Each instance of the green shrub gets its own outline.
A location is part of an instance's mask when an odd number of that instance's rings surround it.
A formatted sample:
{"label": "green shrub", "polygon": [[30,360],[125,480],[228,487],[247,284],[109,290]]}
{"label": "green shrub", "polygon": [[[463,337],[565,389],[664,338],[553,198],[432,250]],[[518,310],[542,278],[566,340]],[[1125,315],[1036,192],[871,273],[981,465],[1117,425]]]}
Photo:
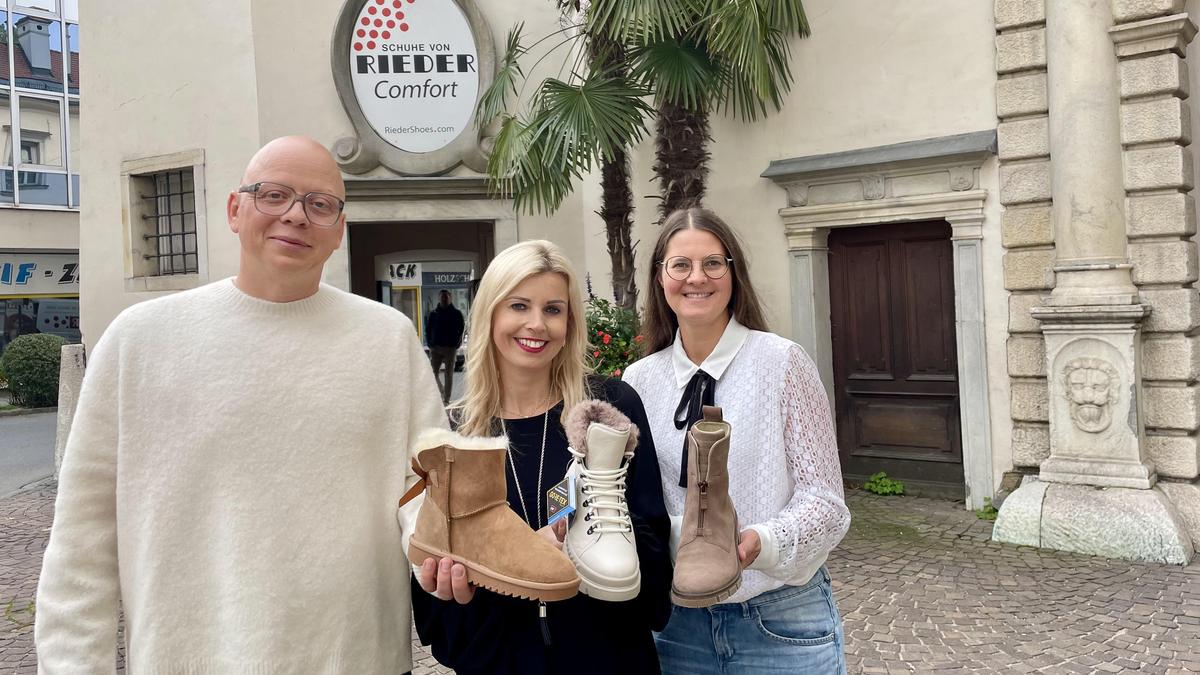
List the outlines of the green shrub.
{"label": "green shrub", "polygon": [[903,495],[905,491],[903,483],[899,481],[887,477],[886,472],[879,472],[872,475],[868,481],[862,486],[866,490],[881,495]]}
{"label": "green shrub", "polygon": [[990,497],[985,497],[983,507],[975,511],[978,518],[983,520],[994,521],[998,515],[998,511],[995,506],[994,506]]}
{"label": "green shrub", "polygon": [[7,389],[8,387],[8,382],[3,367],[3,360],[4,359],[0,358],[0,390]]}
{"label": "green shrub", "polygon": [[44,407],[57,405],[61,348],[66,342],[62,337],[48,334],[29,334],[20,336],[11,342],[0,357],[0,366],[7,375],[13,404],[28,407]]}
{"label": "green shrub", "polygon": [[625,368],[639,357],[640,345],[643,336],[637,334],[638,324],[637,317],[634,312],[622,308],[605,299],[593,298],[586,303],[586,316],[589,346],[588,351],[593,369],[596,373],[609,376],[620,377]]}

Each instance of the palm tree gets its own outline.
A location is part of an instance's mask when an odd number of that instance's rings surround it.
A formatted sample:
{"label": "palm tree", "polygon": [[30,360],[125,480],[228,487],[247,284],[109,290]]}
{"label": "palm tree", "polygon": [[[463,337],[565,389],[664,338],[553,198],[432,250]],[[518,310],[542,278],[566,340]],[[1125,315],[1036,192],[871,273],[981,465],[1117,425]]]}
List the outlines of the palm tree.
{"label": "palm tree", "polygon": [[[498,119],[500,128],[488,163],[495,188],[512,195],[519,211],[553,212],[570,191],[574,180],[599,165],[602,185],[602,204],[598,214],[604,222],[616,305],[636,313],[638,295],[634,273],[634,247],[631,241],[633,203],[626,148],[644,135],[644,118],[652,111],[643,100],[650,92],[630,80],[623,46],[603,36],[587,36],[585,23],[566,23],[563,30],[539,40],[533,47],[566,32],[570,34],[553,47],[561,47],[581,39],[585,44],[567,52],[586,53],[589,62],[586,76],[574,70],[567,81],[555,77],[543,80],[524,111],[515,115],[507,112],[510,97],[520,98],[517,83],[527,84],[520,60],[531,49],[522,45],[520,24],[510,32],[496,81],[481,99],[478,115],[481,124]],[[560,11],[583,13],[578,0],[557,0]]]}
{"label": "palm tree", "polygon": [[[749,123],[768,113],[768,106],[779,109],[791,84],[789,38],[809,34],[801,0],[560,0],[558,7],[578,10],[583,19],[527,47],[522,44],[520,24],[510,32],[497,77],[481,99],[478,116],[481,123],[500,122],[488,169],[496,186],[512,195],[519,210],[552,212],[557,209],[577,179],[599,165],[605,201],[600,212],[605,221],[619,304],[632,308],[636,303],[630,238],[632,202],[628,179],[627,150],[644,138],[647,118],[656,117],[656,173],[660,189],[660,215],[702,202],[707,176],[709,116],[714,110],[734,114]],[[509,98],[520,99],[517,83],[528,84],[519,61],[534,47],[566,34],[538,63],[556,49],[570,44],[567,59],[574,61],[569,79],[544,78],[522,112],[508,113]],[[584,56],[590,57],[586,73],[582,72]]]}
{"label": "palm tree", "polygon": [[591,19],[596,26],[610,30],[611,39],[631,46],[634,79],[654,89],[657,110],[654,172],[660,185],[660,220],[676,209],[700,205],[704,196],[708,172],[709,115],[716,111],[734,115],[749,124],[768,114],[769,107],[779,111],[791,84],[789,40],[794,36],[805,37],[811,33],[801,0],[593,0]]}

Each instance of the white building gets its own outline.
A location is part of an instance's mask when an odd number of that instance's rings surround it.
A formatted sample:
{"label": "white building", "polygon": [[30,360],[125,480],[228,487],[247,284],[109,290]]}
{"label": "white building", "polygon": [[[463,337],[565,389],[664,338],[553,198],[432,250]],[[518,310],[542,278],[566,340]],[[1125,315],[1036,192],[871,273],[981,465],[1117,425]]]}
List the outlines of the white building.
{"label": "white building", "polygon": [[[807,0],[813,37],[793,43],[793,85],[783,111],[753,125],[715,118],[707,204],[740,231],[773,328],[803,345],[818,363],[836,409],[844,473],[853,477],[884,470],[919,491],[964,495],[970,508],[995,494],[1007,472],[1043,473],[1037,506],[1023,487],[997,531],[1012,540],[1100,553],[1183,562],[1200,536],[1200,351],[1190,99],[1197,1],[1174,0],[995,0],[883,3],[866,0]],[[349,0],[344,3],[266,0],[170,4],[129,0],[84,5],[90,83],[81,130],[88,143],[80,241],[84,340],[92,345],[120,309],[159,293],[188,288],[235,273],[238,243],[225,226],[224,205],[252,152],[274,136],[306,133],[332,148],[347,172],[349,236],[326,269],[327,282],[421,315],[437,288],[451,288],[463,302],[493,253],[522,238],[552,238],[599,284],[609,274],[597,180],[585,181],[554,216],[524,216],[486,190],[478,137],[458,108],[414,104],[413,84],[469,97],[486,86],[507,30],[521,20],[532,37],[558,29],[558,18],[549,0]],[[1046,534],[1070,517],[1042,511],[1042,502],[1118,522],[1168,543],[1107,548],[1088,535],[1063,543]],[[397,60],[356,73],[357,56],[414,54],[412,45],[426,45],[433,74],[406,72]],[[654,200],[638,198],[639,286],[655,231]],[[632,154],[635,196],[653,195],[651,142]],[[1103,487],[1114,508],[1072,491],[1077,483]],[[401,31],[394,12],[409,12],[410,29]],[[548,58],[539,72],[553,75],[561,64]]]}
{"label": "white building", "polygon": [[79,122],[80,92],[78,0],[11,0],[0,3],[0,117],[3,123],[0,163],[0,351],[18,335],[35,332],[52,333],[79,342],[79,215],[80,191]]}

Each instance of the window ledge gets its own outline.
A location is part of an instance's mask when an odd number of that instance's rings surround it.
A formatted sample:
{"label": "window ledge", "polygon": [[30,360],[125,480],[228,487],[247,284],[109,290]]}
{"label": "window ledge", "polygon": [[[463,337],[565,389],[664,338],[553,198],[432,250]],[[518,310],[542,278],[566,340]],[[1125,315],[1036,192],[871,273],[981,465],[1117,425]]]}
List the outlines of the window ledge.
{"label": "window ledge", "polygon": [[130,292],[160,292],[188,290],[202,285],[207,282],[199,273],[192,274],[134,277],[125,279],[125,291]]}

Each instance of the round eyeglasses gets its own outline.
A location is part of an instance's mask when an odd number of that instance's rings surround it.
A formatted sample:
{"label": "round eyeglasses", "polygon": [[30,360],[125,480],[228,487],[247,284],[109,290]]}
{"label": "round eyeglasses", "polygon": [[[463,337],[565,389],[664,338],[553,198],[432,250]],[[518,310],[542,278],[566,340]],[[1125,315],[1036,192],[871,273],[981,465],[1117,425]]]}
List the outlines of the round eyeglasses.
{"label": "round eyeglasses", "polygon": [[258,182],[237,188],[239,193],[253,193],[255,206],[258,211],[267,215],[280,216],[288,212],[296,202],[300,201],[308,219],[313,225],[324,227],[332,227],[337,224],[338,218],[344,207],[344,201],[331,194],[320,192],[309,192],[299,196],[290,186],[268,182]]}
{"label": "round eyeglasses", "polygon": [[[675,256],[657,263],[662,265],[667,275],[671,278],[678,281],[684,281],[690,277],[693,269],[693,260],[684,256]],[[726,275],[734,259],[717,254],[712,254],[699,261],[701,270],[710,279],[720,279]]]}

